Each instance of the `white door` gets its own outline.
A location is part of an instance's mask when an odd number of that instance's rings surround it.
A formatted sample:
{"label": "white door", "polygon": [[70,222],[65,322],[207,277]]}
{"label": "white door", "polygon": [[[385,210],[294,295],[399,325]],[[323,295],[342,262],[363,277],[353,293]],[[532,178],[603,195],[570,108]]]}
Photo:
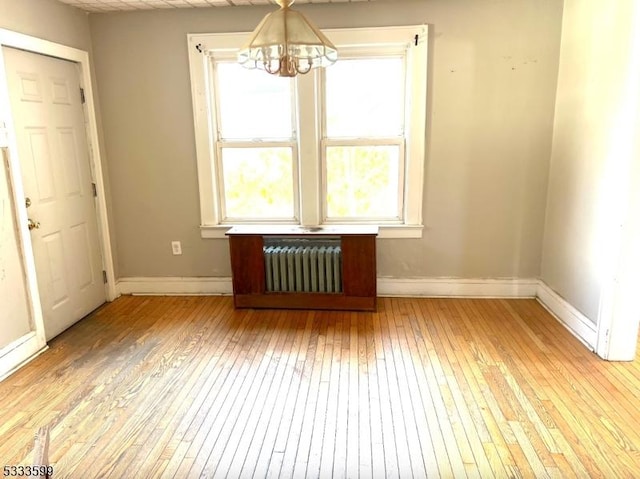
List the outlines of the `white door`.
{"label": "white door", "polygon": [[15,49],[3,47],[8,84],[25,194],[32,201],[27,211],[35,227],[31,231],[31,236],[47,340],[57,335],[105,302],[105,291],[92,181],[77,63]]}

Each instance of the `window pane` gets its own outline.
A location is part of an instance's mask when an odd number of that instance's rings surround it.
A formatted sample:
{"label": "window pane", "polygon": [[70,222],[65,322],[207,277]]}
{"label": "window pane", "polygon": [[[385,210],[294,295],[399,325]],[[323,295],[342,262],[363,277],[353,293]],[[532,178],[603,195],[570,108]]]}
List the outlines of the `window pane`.
{"label": "window pane", "polygon": [[326,70],[326,98],[327,134],[329,138],[342,137],[399,136],[403,134],[404,96],[404,71],[402,58],[368,59],[341,60]]}
{"label": "window pane", "polygon": [[292,157],[292,149],[288,147],[271,147],[269,148],[222,148],[222,162],[224,186],[224,195],[227,218],[294,218],[294,205]]}
{"label": "window pane", "polygon": [[220,111],[220,129],[222,139],[292,138],[291,99],[292,81],[266,74],[258,70],[249,70],[236,63],[217,63],[218,83],[218,99]]}
{"label": "window pane", "polygon": [[328,147],[326,151],[327,201],[327,218],[398,218],[399,178],[399,160],[400,148],[396,145],[391,146],[350,146]]}

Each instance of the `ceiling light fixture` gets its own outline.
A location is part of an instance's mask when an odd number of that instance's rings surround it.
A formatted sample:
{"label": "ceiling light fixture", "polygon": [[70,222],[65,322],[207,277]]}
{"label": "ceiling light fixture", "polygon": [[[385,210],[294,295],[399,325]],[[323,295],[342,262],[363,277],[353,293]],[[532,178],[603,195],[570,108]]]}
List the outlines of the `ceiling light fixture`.
{"label": "ceiling light fixture", "polygon": [[249,41],[238,53],[238,60],[240,64],[249,69],[261,69],[271,74],[283,77],[293,77],[299,74],[306,74],[313,68],[330,66],[337,60],[337,49],[320,30],[310,23],[308,19],[301,13],[290,8],[295,0],[276,0],[281,9],[266,15],[253,32]]}

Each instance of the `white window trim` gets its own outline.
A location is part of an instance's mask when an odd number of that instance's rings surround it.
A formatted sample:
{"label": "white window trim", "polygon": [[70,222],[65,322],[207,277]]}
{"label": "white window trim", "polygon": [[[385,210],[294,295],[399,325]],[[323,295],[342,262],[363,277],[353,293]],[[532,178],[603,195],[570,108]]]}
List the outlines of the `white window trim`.
{"label": "white window trim", "polygon": [[[423,229],[422,216],[424,169],[426,145],[427,53],[428,25],[419,26],[325,30],[326,34],[338,48],[353,51],[384,45],[384,49],[403,49],[416,38],[416,42],[407,49],[407,68],[411,75],[407,75],[407,86],[410,97],[408,104],[418,106],[407,109],[405,121],[406,148],[403,224],[380,224],[380,238],[421,238]],[[227,230],[233,225],[221,223],[220,196],[221,192],[213,169],[216,164],[215,140],[209,133],[216,130],[216,113],[210,111],[209,102],[211,83],[208,56],[206,52],[215,50],[217,55],[232,55],[243,43],[249,33],[221,34],[188,34],[188,47],[191,78],[199,188],[201,221],[200,229],[202,238],[224,238]],[[300,225],[309,226],[323,225],[322,197],[323,183],[320,142],[321,130],[320,120],[314,108],[307,108],[300,104],[297,127],[299,146],[298,180],[306,186],[299,189],[299,209]],[[315,71],[307,75],[298,75],[297,88],[300,102],[320,96],[320,71]]]}

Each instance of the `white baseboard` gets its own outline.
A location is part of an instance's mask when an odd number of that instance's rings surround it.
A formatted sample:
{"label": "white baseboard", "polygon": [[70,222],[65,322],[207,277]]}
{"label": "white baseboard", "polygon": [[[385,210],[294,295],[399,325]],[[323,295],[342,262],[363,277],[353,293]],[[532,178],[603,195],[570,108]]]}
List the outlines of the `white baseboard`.
{"label": "white baseboard", "polygon": [[537,292],[537,300],[561,323],[577,338],[587,346],[591,351],[595,350],[597,338],[597,328],[595,324],[542,281],[539,281]]}
{"label": "white baseboard", "polygon": [[36,334],[31,332],[6,346],[0,350],[0,382],[46,350],[48,346],[40,342]]}
{"label": "white baseboard", "polygon": [[[440,297],[535,297],[538,283],[537,279],[462,279],[440,278],[407,279],[389,278],[378,278],[378,296]],[[225,295],[232,294],[232,283],[230,277],[208,278],[186,277],[131,277],[120,279],[117,283],[118,294],[163,295],[175,294],[180,295],[220,294]]]}
{"label": "white baseboard", "polygon": [[226,277],[129,277],[127,278],[120,278],[117,282],[116,287],[119,294],[148,295],[228,295],[232,294],[232,285],[231,278]]}
{"label": "white baseboard", "polygon": [[407,279],[380,277],[377,282],[378,296],[421,297],[448,297],[491,298],[535,298],[538,284],[538,279],[468,279],[446,278],[429,278]]}

